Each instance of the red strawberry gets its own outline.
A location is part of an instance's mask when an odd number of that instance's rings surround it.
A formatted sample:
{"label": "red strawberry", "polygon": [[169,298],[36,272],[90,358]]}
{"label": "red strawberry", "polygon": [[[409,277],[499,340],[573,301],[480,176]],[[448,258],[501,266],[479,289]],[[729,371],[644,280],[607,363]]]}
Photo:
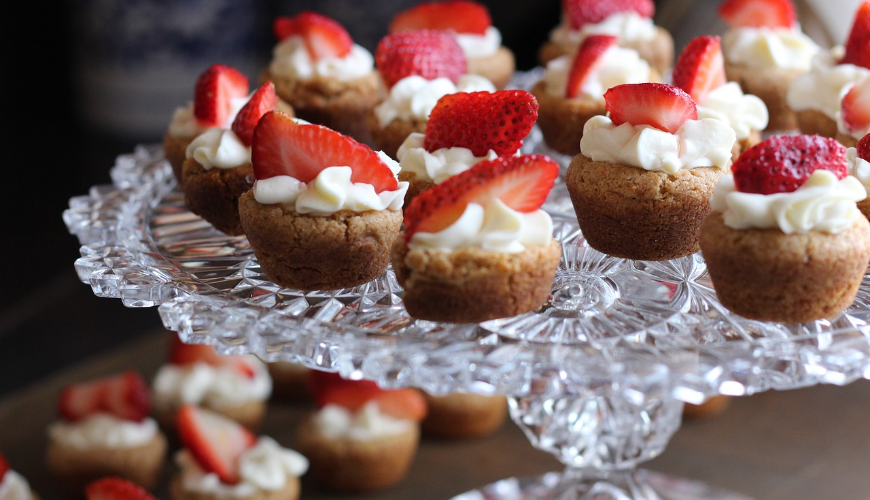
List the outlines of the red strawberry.
{"label": "red strawberry", "polygon": [[105,398],[104,394],[107,386],[101,381],[79,384],[73,384],[66,387],[60,393],[58,404],[58,412],[61,417],[68,421],[73,422],[85,417],[96,413],[100,411]]}
{"label": "red strawberry", "polygon": [[420,421],[426,415],[426,404],[419,392],[413,389],[386,390],[379,387],[375,382],[364,380],[354,381],[341,378],[337,373],[329,373],[316,370],[311,372],[310,381],[316,405],[319,409],[330,404],[342,406],[352,412],[357,411],[370,401],[376,401],[381,411],[396,418]]}
{"label": "red strawberry", "polygon": [[232,368],[246,377],[253,378],[256,374],[247,359],[241,356],[224,356],[217,354],[213,346],[207,345],[184,344],[175,334],[170,347],[168,362],[171,364],[183,366],[198,363],[203,363],[217,367],[223,366]]}
{"label": "red strawberry", "polygon": [[870,134],[867,134],[858,142],[857,147],[857,152],[859,157],[867,161],[870,161]]}
{"label": "red strawberry", "polygon": [[627,122],[633,125],[641,125],[646,124],[670,133],[675,133],[686,120],[697,120],[697,111],[695,103],[689,95],[679,88],[668,84],[652,83],[624,84],[609,89],[604,95],[606,107],[614,124],[619,125]]}
{"label": "red strawberry", "polygon": [[427,407],[426,402],[420,392],[414,389],[387,390],[376,398],[379,407],[382,412],[397,418],[407,420],[412,420],[418,422],[423,420],[427,412]]}
{"label": "red strawberry", "polygon": [[870,124],[870,79],[865,79],[855,84],[842,99],[841,104],[842,117],[845,124],[849,131],[855,131],[866,130]]}
{"label": "red strawberry", "polygon": [[537,120],[539,106],[534,96],[528,92],[519,90],[507,90],[494,92],[480,92],[448,94],[440,98],[430,115],[426,128],[424,148],[430,152],[447,147],[464,147],[470,149],[475,156],[484,156],[492,148],[499,156],[514,154],[522,145],[522,141],[528,134]]}
{"label": "red strawberry", "polygon": [[793,136],[774,136],[744,152],[732,167],[736,187],[740,192],[749,193],[768,194],[793,192],[803,185],[813,172],[818,169],[824,169],[833,172],[840,179],[845,178],[848,174],[844,147],[833,139],[812,135],[797,135]]}
{"label": "red strawberry", "polygon": [[457,33],[484,34],[491,25],[491,20],[487,7],[477,2],[465,0],[449,0],[447,1],[433,1],[421,3],[396,15],[389,26],[389,33],[404,31],[431,30],[451,30]]}
{"label": "red strawberry", "polygon": [[85,495],[87,500],[156,500],[146,490],[131,482],[117,477],[107,477],[91,483],[86,487]]}
{"label": "red strawberry", "polygon": [[232,125],[232,129],[244,145],[251,147],[253,132],[260,118],[266,113],[275,109],[277,105],[278,99],[275,90],[274,84],[270,81],[261,86],[238,113]]}
{"label": "red strawberry", "polygon": [[566,98],[574,98],[581,94],[582,87],[586,79],[599,65],[605,52],[617,44],[617,37],[605,35],[591,35],[586,38],[580,46],[572,64],[568,79],[566,93]]}
{"label": "red strawberry", "polygon": [[466,171],[456,175],[415,197],[405,213],[405,238],[407,243],[416,232],[434,233],[443,230],[459,218],[468,204],[472,202],[484,205],[497,198],[515,211],[530,212],[540,208],[553,186],[559,170],[557,164],[548,157],[540,155],[502,157],[478,163]]}
{"label": "red strawberry", "polygon": [[2,483],[5,476],[7,472],[8,472],[10,468],[8,463],[4,456],[0,453],[0,483]]}
{"label": "red strawberry", "polygon": [[792,28],[796,22],[796,15],[794,6],[791,0],[725,0],[719,7],[718,11],[721,18],[732,27],[749,27]]}
{"label": "red strawberry", "polygon": [[64,388],[59,396],[58,412],[65,420],[73,422],[96,413],[107,413],[122,419],[132,421],[141,421],[148,416],[150,408],[150,397],[148,388],[141,376],[133,371],[129,371],[113,377],[103,378],[79,384],[72,384]]}
{"label": "red strawberry", "polygon": [[197,462],[205,471],[215,473],[224,484],[237,484],[240,480],[238,462],[240,456],[255,444],[256,438],[249,430],[232,420],[219,414],[191,405],[186,405],[176,415],[176,424],[181,441]]}
{"label": "red strawberry", "polygon": [[870,68],[870,1],[863,1],[859,7],[856,13],[850,33],[846,43],[844,58],[839,62]]}
{"label": "red strawberry", "polygon": [[291,36],[298,36],[302,38],[311,59],[317,61],[326,58],[343,58],[350,52],[353,46],[353,42],[349,34],[341,24],[326,16],[314,12],[306,11],[292,17],[278,17],[275,21],[273,27],[275,35],[278,40],[283,40]]}
{"label": "red strawberry", "polygon": [[709,92],[724,85],[727,81],[725,76],[723,55],[721,49],[721,42],[719,36],[702,36],[694,39],[688,44],[681,54],[673,70],[673,85],[679,87],[687,92],[696,103],[704,100]]}
{"label": "red strawberry", "polygon": [[604,20],[612,14],[633,11],[645,18],[651,18],[656,10],[653,0],[562,0],[563,11],[567,16],[572,29],[576,30],[586,24],[598,23]]}
{"label": "red strawberry", "polygon": [[194,112],[196,118],[203,125],[208,127],[215,126],[224,127],[232,111],[231,99],[245,97],[249,91],[249,83],[247,77],[232,67],[221,64],[214,64],[201,74],[196,83],[195,91]]}
{"label": "red strawberry", "polygon": [[467,70],[467,63],[463,51],[451,34],[441,31],[423,30],[389,34],[380,41],[375,51],[375,61],[379,72],[387,87],[391,87],[402,78],[413,75],[418,75],[430,80],[440,77],[446,77],[455,83]]}
{"label": "red strawberry", "polygon": [[263,116],[254,132],[252,148],[252,160],[255,177],[261,180],[280,175],[287,175],[306,183],[310,182],[325,168],[333,166],[349,166],[353,170],[351,181],[355,183],[364,183],[371,184],[377,193],[398,189],[396,177],[371,148],[326,127],[311,124],[299,125],[287,115],[278,111],[272,111]]}

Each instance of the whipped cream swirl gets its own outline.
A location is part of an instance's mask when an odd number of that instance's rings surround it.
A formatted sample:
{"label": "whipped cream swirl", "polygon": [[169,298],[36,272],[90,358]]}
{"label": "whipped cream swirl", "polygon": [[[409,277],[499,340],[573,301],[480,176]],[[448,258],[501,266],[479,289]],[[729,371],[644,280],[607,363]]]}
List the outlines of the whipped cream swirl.
{"label": "whipped cream swirl", "polygon": [[848,148],[846,154],[849,175],[858,179],[868,192],[870,195],[870,162],[867,161],[859,157],[856,148]]}
{"label": "whipped cream swirl", "polygon": [[416,423],[410,420],[396,418],[381,412],[376,402],[370,401],[354,413],[339,405],[327,405],[317,411],[313,417],[313,422],[319,432],[329,440],[348,439],[355,441],[368,441],[404,433],[415,427]]}
{"label": "whipped cream swirl", "polygon": [[456,33],[455,36],[457,42],[462,49],[464,54],[467,59],[479,59],[489,57],[495,54],[501,46],[502,38],[500,31],[495,26],[490,26],[483,35],[471,33]]}
{"label": "whipped cream swirl", "polygon": [[710,118],[719,120],[729,125],[734,131],[738,140],[746,139],[752,132],[763,130],[767,127],[769,118],[767,107],[761,99],[753,95],[744,94],[737,82],[729,82],[724,85],[711,91],[697,106],[698,119]]}
{"label": "whipped cream swirl", "polygon": [[634,11],[627,11],[612,14],[598,23],[588,23],[576,30],[572,29],[569,20],[563,15],[562,21],[550,34],[550,41],[558,45],[567,46],[578,46],[587,37],[591,35],[606,35],[615,36],[621,41],[629,42],[653,40],[657,35],[657,29],[652,19],[643,17]]}
{"label": "whipped cream swirl", "polygon": [[372,54],[361,46],[354,44],[349,53],[344,58],[336,58],[328,57],[313,62],[301,37],[291,36],[280,42],[273,50],[273,58],[270,64],[270,72],[274,75],[279,77],[292,78],[304,81],[316,78],[328,78],[346,82],[367,76],[372,73],[374,66],[374,60]]}
{"label": "whipped cream swirl", "polygon": [[272,382],[264,363],[253,357],[246,358],[254,373],[254,377],[249,377],[229,366],[214,366],[203,363],[196,363],[189,365],[178,365],[168,364],[161,367],[153,381],[154,407],[173,412],[185,404],[191,404],[216,409],[233,407],[255,401],[262,401],[268,398],[272,389]]}
{"label": "whipped cream swirl", "polygon": [[749,27],[731,29],[723,37],[722,41],[724,54],[729,62],[756,68],[765,68],[774,67],[784,69],[793,69],[805,71],[810,69],[813,58],[820,49],[814,41],[801,32],[799,26],[792,29],[784,28],[773,29],[765,27],[755,28]]}
{"label": "whipped cream swirl", "polygon": [[[604,100],[603,95],[609,88],[623,84],[644,83],[650,81],[650,67],[648,62],[641,58],[635,50],[613,46],[604,53],[594,70],[587,75],[582,85],[580,94],[576,97],[594,100],[603,104]],[[548,62],[544,77],[546,92],[555,97],[565,98],[567,91],[567,86],[574,56],[568,55],[559,57]]]}
{"label": "whipped cream swirl", "polygon": [[400,80],[392,87],[386,100],[375,107],[374,111],[381,128],[385,128],[395,119],[407,121],[416,120],[427,120],[431,112],[442,96],[459,92],[468,92],[483,91],[494,92],[497,88],[487,79],[478,75],[467,74],[460,77],[457,84],[444,77],[428,80],[418,75],[409,76]]}
{"label": "whipped cream swirl", "polygon": [[98,413],[74,422],[59,421],[50,425],[48,432],[51,440],[66,447],[83,450],[131,448],[146,445],[154,439],[158,432],[158,426],[153,419],[147,418],[139,422],[124,420],[108,414]]}
{"label": "whipped cream swirl", "polygon": [[32,500],[33,495],[28,482],[23,476],[12,470],[8,470],[0,483],[0,500]]}
{"label": "whipped cream swirl", "polygon": [[236,134],[230,129],[225,129],[214,127],[197,136],[188,146],[186,152],[186,157],[195,159],[206,171],[213,168],[228,169],[235,168],[251,161],[251,148],[244,145]]}
{"label": "whipped cream swirl", "polygon": [[787,102],[790,108],[795,111],[814,110],[820,111],[833,120],[837,120],[837,115],[841,108],[841,99],[853,84],[864,78],[870,76],[870,70],[851,64],[836,64],[842,58],[843,52],[842,47],[837,47],[829,51],[821,51],[813,58],[812,69],[807,73],[799,76],[791,84],[787,93]]}
{"label": "whipped cream swirl", "polygon": [[[196,118],[194,112],[194,103],[190,101],[186,107],[179,107],[174,111],[172,119],[169,126],[169,134],[174,137],[183,138],[192,138],[197,136],[204,132],[208,127],[202,125]],[[237,114],[250,98],[249,96],[230,99],[231,110],[225,123],[219,124],[219,128],[229,129],[234,121]]]}
{"label": "whipped cream swirl", "polygon": [[397,154],[402,171],[415,173],[418,179],[431,181],[438,184],[455,175],[465,171],[481,161],[496,159],[498,155],[495,151],[489,150],[485,156],[479,157],[475,156],[469,148],[459,147],[442,148],[432,152],[427,151],[423,146],[425,134],[415,132],[410,134],[399,148]]}

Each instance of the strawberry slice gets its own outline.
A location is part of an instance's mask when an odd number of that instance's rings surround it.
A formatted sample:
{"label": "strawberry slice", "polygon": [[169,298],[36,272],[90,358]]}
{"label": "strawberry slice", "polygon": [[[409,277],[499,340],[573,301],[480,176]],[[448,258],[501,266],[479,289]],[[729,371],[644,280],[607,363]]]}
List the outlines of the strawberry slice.
{"label": "strawberry slice", "polygon": [[740,192],[749,193],[768,194],[793,192],[803,185],[815,170],[824,169],[833,172],[840,180],[849,175],[846,160],[846,148],[833,139],[812,135],[796,135],[794,136],[774,136],[744,152],[732,166],[732,170],[736,186]]}
{"label": "strawberry slice", "polygon": [[795,26],[797,19],[794,6],[791,0],[725,0],[719,7],[718,11],[721,18],[732,27],[750,27],[791,28]]}
{"label": "strawberry slice", "polygon": [[376,401],[380,410],[384,413],[400,419],[414,420],[420,422],[426,413],[426,405],[425,400],[419,392],[413,389],[386,390],[381,388],[373,381],[363,380],[358,381],[343,379],[336,373],[331,373],[313,370],[309,379],[317,409],[330,404],[341,406],[352,412],[358,411],[370,401]]}
{"label": "strawberry slice", "polygon": [[599,23],[614,14],[633,11],[645,18],[650,18],[654,15],[655,7],[653,0],[562,0],[562,8],[570,23],[571,29],[576,30],[587,24]]}
{"label": "strawberry slice", "polygon": [[855,15],[851,30],[845,46],[845,53],[843,58],[840,63],[846,63],[868,68],[870,68],[870,1],[863,1],[859,7]]}
{"label": "strawberry slice", "polygon": [[604,94],[606,108],[614,124],[619,125],[627,122],[633,125],[649,125],[670,133],[675,133],[686,120],[697,120],[697,111],[695,103],[689,95],[681,89],[672,85],[656,83],[644,83],[640,84],[626,84],[613,87]]}
{"label": "strawberry slice", "polygon": [[107,413],[121,419],[132,421],[141,421],[147,417],[150,409],[150,395],[147,385],[138,373],[131,370],[119,375],[67,386],[62,391],[59,398],[58,411],[62,418],[68,421],[73,422],[97,413]]}
{"label": "strawberry slice", "polygon": [[404,31],[431,30],[451,30],[457,33],[463,33],[483,35],[492,24],[488,9],[483,5],[477,2],[465,0],[450,0],[448,1],[437,1],[423,2],[396,15],[389,26],[389,33]]}
{"label": "strawberry slice", "polygon": [[207,127],[224,127],[232,111],[232,99],[244,97],[249,93],[249,85],[248,78],[237,70],[229,66],[221,64],[214,64],[201,74],[196,83],[195,91],[194,114],[199,123]]}
{"label": "strawberry slice", "polygon": [[73,422],[99,412],[102,408],[103,402],[105,400],[106,384],[101,380],[89,383],[75,384],[69,385],[62,390],[59,397],[58,406],[58,413],[64,420]]}
{"label": "strawberry slice", "polygon": [[292,36],[298,36],[302,38],[310,58],[315,61],[327,58],[343,58],[350,52],[353,46],[353,40],[341,24],[329,17],[314,12],[306,11],[292,17],[278,17],[273,24],[273,28],[276,38],[280,41]]}
{"label": "strawberry slice", "polygon": [[870,125],[870,78],[865,78],[854,85],[843,98],[841,102],[841,111],[843,120],[848,130],[852,132],[866,130]]}
{"label": "strawberry slice", "polygon": [[192,405],[186,405],[176,415],[176,424],[181,441],[197,462],[205,471],[215,473],[223,484],[237,485],[240,479],[238,467],[238,462],[241,455],[255,444],[256,438],[249,430],[232,420],[221,415]]}
{"label": "strawberry slice", "polygon": [[538,116],[538,104],[534,96],[528,92],[519,90],[506,90],[494,92],[478,92],[449,94],[441,97],[432,111],[426,126],[424,148],[429,152],[448,147],[462,147],[470,149],[475,156],[484,156],[492,149],[500,156],[513,154],[522,147],[522,142],[534,125]]}
{"label": "strawberry slice", "polygon": [[423,30],[389,34],[380,41],[375,51],[375,61],[378,70],[388,89],[406,76],[417,75],[429,80],[444,76],[455,83],[467,70],[467,61],[461,48],[451,34],[441,31]]}
{"label": "strawberry slice", "polygon": [[250,147],[252,142],[253,132],[260,118],[266,113],[275,109],[278,101],[274,85],[271,80],[260,87],[256,91],[245,105],[238,113],[232,125],[232,130],[246,146]]}
{"label": "strawberry slice", "polygon": [[86,487],[85,494],[87,500],[157,500],[152,496],[146,490],[131,482],[117,477],[107,477],[91,483]]}
{"label": "strawberry slice", "polygon": [[476,203],[484,205],[497,198],[514,210],[521,212],[530,212],[538,209],[545,201],[557,178],[559,169],[554,161],[544,155],[526,155],[520,156],[501,157],[478,163],[466,171],[456,175],[415,197],[405,213],[405,239],[407,244],[416,232],[434,233],[445,229],[460,217],[469,203]]}
{"label": "strawberry slice", "polygon": [[5,457],[0,453],[0,484],[2,484],[6,474],[10,469],[9,465]]}
{"label": "strawberry slice", "polygon": [[324,126],[309,124],[298,124],[281,111],[272,111],[262,117],[254,132],[252,148],[252,160],[255,177],[261,180],[285,174],[305,183],[312,182],[323,169],[333,166],[349,166],[352,170],[351,182],[371,184],[377,192],[397,190],[398,184],[395,175],[371,148]]}
{"label": "strawberry slice", "polygon": [[588,76],[594,72],[603,60],[603,56],[609,49],[617,44],[617,37],[605,35],[591,35],[584,39],[576,54],[568,77],[568,81],[566,91],[566,98],[573,98],[581,95],[582,87]]}
{"label": "strawberry slice", "polygon": [[427,412],[427,406],[425,400],[418,390],[405,388],[405,389],[383,391],[376,399],[376,400],[381,411],[396,418],[418,422],[422,421]]}
{"label": "strawberry slice", "polygon": [[240,356],[225,356],[219,355],[211,345],[197,344],[184,344],[177,335],[174,335],[170,348],[168,362],[175,365],[184,366],[198,363],[202,363],[217,367],[228,367],[249,378],[253,378],[256,374],[247,358]]}
{"label": "strawberry slice", "polygon": [[870,161],[870,134],[867,134],[858,142],[857,146],[857,150],[858,156],[866,161]]}
{"label": "strawberry slice", "polygon": [[721,42],[719,36],[702,36],[694,39],[688,44],[681,54],[673,70],[673,84],[687,92],[695,102],[702,102],[710,91],[725,85],[726,81],[723,55],[721,49]]}

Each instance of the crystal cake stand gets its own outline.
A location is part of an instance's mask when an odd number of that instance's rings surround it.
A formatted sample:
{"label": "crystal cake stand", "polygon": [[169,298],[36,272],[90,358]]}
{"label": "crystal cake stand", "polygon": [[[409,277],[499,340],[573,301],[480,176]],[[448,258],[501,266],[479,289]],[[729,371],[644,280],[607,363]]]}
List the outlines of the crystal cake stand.
{"label": "crystal cake stand", "polygon": [[[119,157],[111,173],[113,185],[93,187],[88,195],[73,198],[63,216],[70,232],[80,238],[82,256],[74,263],[79,277],[97,296],[119,298],[128,307],[157,307],[166,328],[178,331],[186,342],[214,344],[221,353],[255,353],[267,361],[284,360],[341,372],[344,377],[373,379],[385,387],[418,387],[435,394],[458,391],[509,395],[511,416],[536,447],[553,453],[567,466],[566,472],[534,478],[506,480],[456,497],[461,500],[579,499],[614,500],[748,500],[743,496],[637,469],[637,465],[660,454],[679,425],[683,402],[700,403],[714,394],[741,395],[772,389],[789,389],[822,383],[845,384],[870,374],[870,281],[865,277],[853,307],[833,320],[787,325],[753,321],[731,314],[718,302],[700,255],[664,262],[629,261],[606,256],[585,245],[563,183],[559,181],[544,208],[551,214],[563,256],[548,303],[539,311],[480,324],[453,325],[413,320],[402,307],[402,291],[391,270],[364,286],[331,292],[303,292],[279,288],[264,277],[245,238],[225,236],[187,210],[159,147],[139,147],[131,154]],[[541,149],[534,135],[526,146]]]}

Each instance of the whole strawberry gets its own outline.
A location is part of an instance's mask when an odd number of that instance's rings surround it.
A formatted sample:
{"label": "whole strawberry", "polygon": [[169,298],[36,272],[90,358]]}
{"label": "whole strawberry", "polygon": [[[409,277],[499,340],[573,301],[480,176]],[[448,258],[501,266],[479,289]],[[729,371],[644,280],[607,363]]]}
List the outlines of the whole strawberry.
{"label": "whole strawberry", "polygon": [[379,42],[375,54],[375,63],[387,87],[391,87],[401,79],[414,74],[429,80],[444,76],[455,83],[467,70],[467,61],[461,48],[449,32],[441,31],[422,30],[392,33],[386,36]]}
{"label": "whole strawberry", "polygon": [[852,27],[849,36],[845,45],[845,53],[843,59],[839,62],[870,68],[870,1],[864,0],[855,15]]}
{"label": "whole strawberry", "polygon": [[824,169],[833,173],[841,180],[848,175],[845,148],[834,139],[813,135],[796,135],[794,136],[774,136],[744,152],[732,167],[735,183],[738,190],[745,193],[769,194],[794,192],[803,185],[816,169]]}

